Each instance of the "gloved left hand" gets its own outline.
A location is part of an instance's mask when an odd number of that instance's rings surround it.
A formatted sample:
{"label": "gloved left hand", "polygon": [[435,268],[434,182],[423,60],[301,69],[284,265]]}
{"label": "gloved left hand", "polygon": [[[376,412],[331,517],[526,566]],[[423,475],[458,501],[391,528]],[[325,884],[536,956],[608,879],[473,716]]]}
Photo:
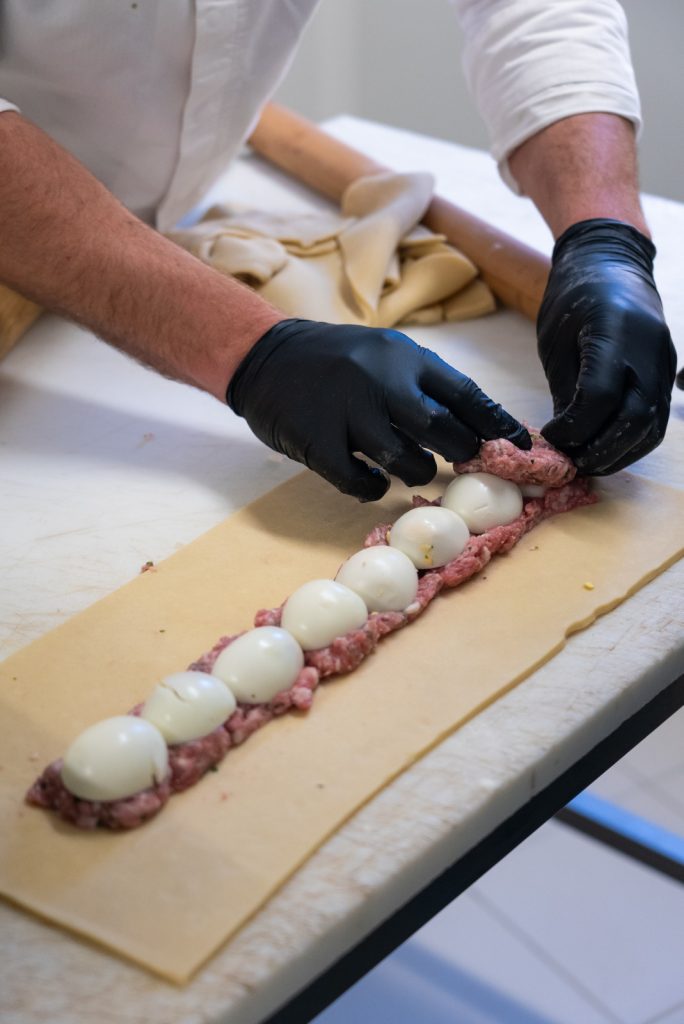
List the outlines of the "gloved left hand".
{"label": "gloved left hand", "polygon": [[632,226],[616,220],[594,219],[574,224],[561,235],[554,248],[552,267],[537,323],[539,353],[551,389],[555,416],[541,430],[546,439],[571,457],[582,474],[611,474],[644,456],[662,441],[668,420],[672,388],[676,370],[676,356],[653,277],[654,244]]}

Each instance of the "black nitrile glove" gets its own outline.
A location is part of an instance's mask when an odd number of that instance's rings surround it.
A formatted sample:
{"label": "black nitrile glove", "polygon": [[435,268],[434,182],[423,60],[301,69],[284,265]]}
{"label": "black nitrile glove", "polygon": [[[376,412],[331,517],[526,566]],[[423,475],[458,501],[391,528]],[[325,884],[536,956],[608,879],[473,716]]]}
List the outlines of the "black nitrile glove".
{"label": "black nitrile glove", "polygon": [[246,419],[254,434],[268,446],[317,472],[341,491],[365,501],[380,499],[390,485],[385,475],[352,454],[358,451],[410,486],[426,484],[436,473],[435,459],[426,449],[437,452],[450,461],[465,461],[477,452],[481,440],[504,436],[525,449],[531,446],[527,430],[483,393],[473,381],[397,331],[292,319],[275,324],[254,346],[240,364],[230,383],[226,399],[233,410]]}
{"label": "black nitrile glove", "polygon": [[616,472],[653,450],[663,439],[669,414],[671,394],[676,368],[676,356],[652,274],[655,246],[630,224],[608,219],[592,219],[573,225],[559,237],[554,249],[551,272],[537,322],[538,350],[552,393],[555,416],[541,431],[548,441],[569,455],[583,474],[606,474]]}

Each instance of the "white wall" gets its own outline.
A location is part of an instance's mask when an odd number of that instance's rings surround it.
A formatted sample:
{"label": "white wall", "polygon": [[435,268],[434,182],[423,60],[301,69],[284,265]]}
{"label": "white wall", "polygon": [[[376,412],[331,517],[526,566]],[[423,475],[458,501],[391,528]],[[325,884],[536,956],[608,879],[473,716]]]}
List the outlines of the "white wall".
{"label": "white wall", "polygon": [[[447,0],[323,0],[308,29],[295,62],[278,94],[278,100],[317,120],[340,113],[349,113],[476,146],[487,146],[486,134],[466,88],[460,68],[460,28]],[[641,177],[644,190],[684,201],[684,66],[681,53],[684,36],[684,0],[622,0],[630,26],[631,48],[642,100],[645,124],[641,145]]]}

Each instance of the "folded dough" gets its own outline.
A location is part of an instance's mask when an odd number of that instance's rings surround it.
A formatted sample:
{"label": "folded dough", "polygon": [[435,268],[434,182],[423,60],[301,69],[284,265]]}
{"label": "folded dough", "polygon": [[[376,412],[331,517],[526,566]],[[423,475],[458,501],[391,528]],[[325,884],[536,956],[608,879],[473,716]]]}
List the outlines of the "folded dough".
{"label": "folded dough", "polygon": [[491,291],[477,276],[477,269],[467,257],[419,224],[432,197],[433,181],[431,175],[381,173],[356,180],[343,194],[340,213],[290,214],[249,210],[238,212],[219,206],[211,209],[202,222],[191,228],[171,233],[167,236],[219,271],[239,277],[290,316],[340,323],[357,323],[375,327],[390,327],[402,323],[428,324],[468,318],[494,311],[495,303]]}

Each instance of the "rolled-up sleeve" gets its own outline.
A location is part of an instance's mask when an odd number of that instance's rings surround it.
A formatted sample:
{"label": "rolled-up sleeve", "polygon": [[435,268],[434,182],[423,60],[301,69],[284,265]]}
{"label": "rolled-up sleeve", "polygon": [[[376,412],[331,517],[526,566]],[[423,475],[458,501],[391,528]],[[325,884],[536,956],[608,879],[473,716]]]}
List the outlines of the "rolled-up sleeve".
{"label": "rolled-up sleeve", "polygon": [[641,126],[640,104],[629,49],[626,16],[617,0],[558,0],[552,4],[543,0],[451,0],[459,16],[465,36],[463,63],[466,80],[487,127],[493,153],[505,182],[516,191],[520,191],[509,171],[507,157],[528,138],[558,120],[581,113],[606,112],[620,115],[633,122],[638,132]]}

